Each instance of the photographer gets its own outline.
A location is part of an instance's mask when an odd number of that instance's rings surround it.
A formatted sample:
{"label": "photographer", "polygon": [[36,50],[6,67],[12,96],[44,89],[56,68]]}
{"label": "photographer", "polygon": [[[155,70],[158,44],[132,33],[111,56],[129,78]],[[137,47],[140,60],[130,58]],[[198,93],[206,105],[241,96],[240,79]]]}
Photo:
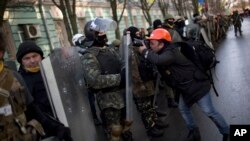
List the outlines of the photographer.
{"label": "photographer", "polygon": [[228,141],[229,127],[224,119],[216,110],[213,106],[210,95],[210,83],[206,76],[190,61],[181,53],[178,47],[171,45],[172,39],[169,32],[163,29],[155,29],[149,38],[150,44],[151,49],[147,49],[144,45],[139,48],[139,52],[144,56],[144,58],[157,65],[159,71],[167,84],[180,92],[179,104],[179,108],[182,116],[185,121],[187,126],[189,130],[189,133],[187,137],[187,141],[200,141],[201,139],[198,127],[195,123],[193,117],[191,113],[191,106],[196,103],[206,115],[208,117],[213,121],[223,136],[223,141]]}

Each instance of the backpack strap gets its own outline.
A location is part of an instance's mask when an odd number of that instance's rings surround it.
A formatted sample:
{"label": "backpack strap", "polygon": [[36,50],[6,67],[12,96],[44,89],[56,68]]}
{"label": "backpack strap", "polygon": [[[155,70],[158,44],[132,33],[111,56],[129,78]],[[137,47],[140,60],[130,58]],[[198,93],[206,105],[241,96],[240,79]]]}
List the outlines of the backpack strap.
{"label": "backpack strap", "polygon": [[212,77],[211,68],[209,71],[209,78],[212,86],[217,97],[219,96],[219,95],[214,84],[214,82]]}

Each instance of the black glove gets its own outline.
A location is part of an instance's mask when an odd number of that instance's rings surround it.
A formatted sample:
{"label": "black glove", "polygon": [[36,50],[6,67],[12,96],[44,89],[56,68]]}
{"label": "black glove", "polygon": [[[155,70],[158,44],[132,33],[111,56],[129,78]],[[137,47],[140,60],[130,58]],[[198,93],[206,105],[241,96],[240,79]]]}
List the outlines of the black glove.
{"label": "black glove", "polygon": [[126,86],[126,72],[125,68],[122,68],[120,73],[121,79],[120,83],[120,87],[123,88]]}
{"label": "black glove", "polygon": [[71,133],[69,128],[62,125],[63,126],[59,126],[57,129],[57,137],[58,137],[60,141],[73,141],[72,136],[71,138]]}

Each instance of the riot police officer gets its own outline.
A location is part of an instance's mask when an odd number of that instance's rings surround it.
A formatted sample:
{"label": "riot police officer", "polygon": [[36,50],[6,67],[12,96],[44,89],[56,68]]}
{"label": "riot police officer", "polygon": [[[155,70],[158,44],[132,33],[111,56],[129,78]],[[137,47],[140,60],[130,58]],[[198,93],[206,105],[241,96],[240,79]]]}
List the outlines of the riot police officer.
{"label": "riot police officer", "polygon": [[119,56],[113,48],[107,47],[107,40],[106,31],[111,27],[116,27],[116,24],[113,20],[100,18],[96,18],[86,23],[84,30],[84,33],[86,37],[86,45],[89,47],[81,57],[81,59],[83,66],[84,78],[86,79],[87,87],[95,92],[97,100],[98,105],[101,111],[101,118],[107,134],[109,141],[119,141],[122,135],[125,140],[131,140],[131,133],[127,127],[130,125],[128,122],[121,122],[123,118],[122,114],[125,106],[124,96],[122,91],[125,84],[125,73],[124,68],[122,71],[123,65]]}
{"label": "riot police officer", "polygon": [[[72,42],[75,48],[76,46],[77,50],[78,51],[80,56],[85,52],[86,48],[84,44],[85,42],[85,36],[83,34],[79,33],[78,33],[74,35],[72,39]],[[95,96],[94,92],[92,92],[89,88],[88,90],[88,97],[90,105],[92,115],[95,125],[101,125],[101,122],[98,117],[96,113],[97,111],[96,112],[95,101]]]}

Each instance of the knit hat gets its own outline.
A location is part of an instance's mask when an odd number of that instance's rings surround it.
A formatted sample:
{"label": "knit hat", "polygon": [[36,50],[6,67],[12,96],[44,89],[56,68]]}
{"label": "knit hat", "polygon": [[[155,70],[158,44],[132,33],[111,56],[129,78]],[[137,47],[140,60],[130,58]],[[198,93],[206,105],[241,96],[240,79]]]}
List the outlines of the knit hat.
{"label": "knit hat", "polygon": [[153,29],[156,29],[162,26],[162,23],[160,19],[156,19],[153,23]]}
{"label": "knit hat", "polygon": [[134,38],[138,37],[136,36],[136,32],[140,31],[139,30],[139,29],[133,26],[129,26],[131,27],[127,28],[127,31],[130,31],[130,35],[133,42],[134,40]]}
{"label": "knit hat", "polygon": [[119,39],[115,39],[112,43],[113,46],[118,47],[120,46],[121,42]]}
{"label": "knit hat", "polygon": [[24,55],[26,55],[28,53],[35,52],[40,54],[43,59],[43,52],[39,46],[37,46],[35,42],[31,41],[25,41],[19,45],[18,50],[16,56],[18,62],[21,63],[21,61]]}

